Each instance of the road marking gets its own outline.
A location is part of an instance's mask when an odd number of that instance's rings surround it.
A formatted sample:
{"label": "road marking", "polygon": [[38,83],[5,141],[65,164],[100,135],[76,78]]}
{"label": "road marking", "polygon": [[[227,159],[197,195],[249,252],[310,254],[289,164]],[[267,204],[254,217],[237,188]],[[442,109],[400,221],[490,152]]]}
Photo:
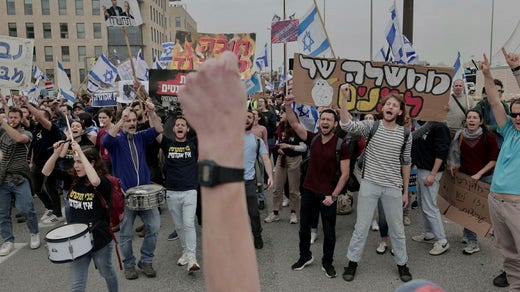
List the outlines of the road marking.
{"label": "road marking", "polygon": [[29,244],[27,243],[15,243],[14,245],[14,249],[6,256],[0,257],[0,264],[7,260],[9,258],[17,252],[23,248],[27,245]]}

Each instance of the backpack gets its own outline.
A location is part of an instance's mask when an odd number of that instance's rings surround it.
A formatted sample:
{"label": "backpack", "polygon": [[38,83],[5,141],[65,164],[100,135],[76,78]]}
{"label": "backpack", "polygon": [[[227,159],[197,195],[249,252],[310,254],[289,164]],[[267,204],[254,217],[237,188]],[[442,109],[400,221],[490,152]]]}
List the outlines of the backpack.
{"label": "backpack", "polygon": [[[362,152],[357,159],[355,167],[361,170],[361,177],[364,177],[364,170],[365,152],[371,139],[375,134],[379,126],[380,122],[379,120],[376,120],[370,130],[369,134],[367,138],[365,147]],[[401,156],[403,155],[405,148],[407,140],[408,141],[410,134],[410,129],[406,127],[404,127],[404,139],[403,144],[401,148]]]}
{"label": "backpack", "polygon": [[350,192],[346,192],[346,193],[338,195],[337,202],[337,214],[340,215],[346,215],[350,214],[353,210],[353,197],[351,193]]}
{"label": "backpack", "polygon": [[111,186],[112,202],[111,208],[108,207],[104,198],[105,197],[100,196],[103,207],[107,209],[109,214],[110,220],[110,228],[115,227],[119,225],[123,219],[125,207],[124,196],[121,183],[117,177],[108,174],[104,176],[109,181]]}
{"label": "backpack", "polygon": [[262,159],[260,155],[260,143],[263,143],[260,138],[255,136],[257,145],[255,161],[255,167],[256,187],[257,188],[256,192],[259,193],[263,192],[264,176],[264,164]]}

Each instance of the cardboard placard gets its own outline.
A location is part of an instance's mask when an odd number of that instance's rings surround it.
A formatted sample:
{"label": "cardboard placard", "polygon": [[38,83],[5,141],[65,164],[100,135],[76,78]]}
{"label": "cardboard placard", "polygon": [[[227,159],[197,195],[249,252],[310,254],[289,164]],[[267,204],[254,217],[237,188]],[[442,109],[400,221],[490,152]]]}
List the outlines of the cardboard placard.
{"label": "cardboard placard", "polygon": [[351,84],[351,98],[346,105],[349,111],[361,113],[372,113],[380,110],[380,101],[390,93],[396,93],[403,96],[411,117],[427,121],[445,121],[447,112],[443,108],[448,104],[451,88],[453,68],[445,67],[428,67],[416,65],[400,65],[381,62],[360,61],[343,59],[318,58],[295,54],[294,61],[294,92],[296,101],[310,105],[341,108],[342,97],[339,90],[340,86],[346,83]]}

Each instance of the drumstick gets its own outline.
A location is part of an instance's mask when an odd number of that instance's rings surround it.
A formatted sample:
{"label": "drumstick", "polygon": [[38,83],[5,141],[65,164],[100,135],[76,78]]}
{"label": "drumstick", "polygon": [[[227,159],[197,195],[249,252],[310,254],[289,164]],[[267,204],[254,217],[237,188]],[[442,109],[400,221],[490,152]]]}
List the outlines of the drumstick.
{"label": "drumstick", "polygon": [[[71,142],[74,138],[73,135],[69,121],[68,116],[69,115],[65,114],[66,121],[70,136],[71,136]],[[76,156],[78,155],[74,150],[74,152]]]}

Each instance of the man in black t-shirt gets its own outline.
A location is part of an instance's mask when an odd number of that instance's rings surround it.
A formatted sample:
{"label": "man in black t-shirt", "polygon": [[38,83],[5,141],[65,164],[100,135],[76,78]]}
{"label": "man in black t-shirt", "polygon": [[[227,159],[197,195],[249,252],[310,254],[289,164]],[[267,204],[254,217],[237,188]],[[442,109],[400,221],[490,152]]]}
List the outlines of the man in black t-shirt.
{"label": "man in black t-shirt", "polygon": [[197,203],[198,173],[197,166],[198,154],[196,142],[186,138],[190,130],[185,117],[178,116],[175,120],[173,131],[174,136],[173,140],[161,134],[156,139],[160,144],[164,157],[164,173],[166,177],[165,184],[167,191],[166,198],[168,206],[180,238],[183,251],[183,255],[177,260],[177,265],[182,266],[187,265],[188,272],[200,270],[199,266],[196,259],[196,241],[195,218]]}

